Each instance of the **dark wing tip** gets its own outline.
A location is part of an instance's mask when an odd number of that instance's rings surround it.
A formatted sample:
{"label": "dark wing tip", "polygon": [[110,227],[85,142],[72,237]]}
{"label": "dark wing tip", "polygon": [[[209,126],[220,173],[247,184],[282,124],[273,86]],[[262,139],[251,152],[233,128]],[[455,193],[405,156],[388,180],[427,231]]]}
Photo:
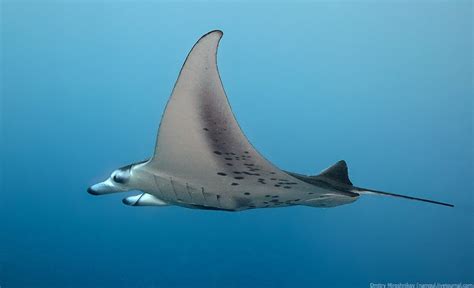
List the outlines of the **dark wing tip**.
{"label": "dark wing tip", "polygon": [[223,32],[223,31],[216,29],[217,30],[213,30],[208,32],[202,36],[199,40],[204,38],[210,35],[215,34],[219,36],[220,37],[222,37],[224,33]]}

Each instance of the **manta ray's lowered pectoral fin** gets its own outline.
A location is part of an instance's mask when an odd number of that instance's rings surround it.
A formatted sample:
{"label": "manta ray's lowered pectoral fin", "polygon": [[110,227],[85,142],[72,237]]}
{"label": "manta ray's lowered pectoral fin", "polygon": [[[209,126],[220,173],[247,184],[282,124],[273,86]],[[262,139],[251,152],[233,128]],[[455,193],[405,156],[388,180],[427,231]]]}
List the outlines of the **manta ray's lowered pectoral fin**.
{"label": "manta ray's lowered pectoral fin", "polygon": [[167,206],[168,204],[159,199],[152,195],[147,193],[143,193],[138,195],[126,197],[122,201],[125,205],[132,206]]}

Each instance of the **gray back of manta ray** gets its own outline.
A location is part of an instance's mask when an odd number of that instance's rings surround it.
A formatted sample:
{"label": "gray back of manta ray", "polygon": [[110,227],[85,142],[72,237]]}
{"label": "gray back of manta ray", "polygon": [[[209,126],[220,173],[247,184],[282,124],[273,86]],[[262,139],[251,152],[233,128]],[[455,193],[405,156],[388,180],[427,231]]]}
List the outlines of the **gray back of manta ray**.
{"label": "gray back of manta ray", "polygon": [[316,176],[306,176],[281,170],[263,157],[249,142],[240,128],[230,108],[217,68],[216,57],[218,44],[223,34],[221,31],[211,31],[199,39],[190,52],[182,68],[162,118],[153,157],[146,161],[125,166],[113,172],[110,178],[89,188],[89,193],[96,195],[135,190],[142,190],[142,194],[125,198],[123,202],[128,205],[137,206],[152,206],[177,205],[190,208],[237,211],[255,208],[283,207],[293,205],[303,205],[317,207],[332,207],[353,202],[362,194],[373,194],[393,196],[422,201],[448,206],[453,205],[435,201],[379,191],[356,187],[349,180],[346,163],[342,160]]}

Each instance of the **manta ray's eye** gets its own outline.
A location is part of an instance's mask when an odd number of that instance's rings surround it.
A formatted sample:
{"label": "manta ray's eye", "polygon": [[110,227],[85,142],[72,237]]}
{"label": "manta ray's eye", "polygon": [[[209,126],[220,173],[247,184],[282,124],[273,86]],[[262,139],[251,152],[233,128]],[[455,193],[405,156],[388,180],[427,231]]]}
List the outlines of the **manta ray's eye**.
{"label": "manta ray's eye", "polygon": [[115,174],[112,178],[113,181],[117,183],[123,184],[127,182],[128,178],[129,177],[125,177],[125,175],[117,174]]}

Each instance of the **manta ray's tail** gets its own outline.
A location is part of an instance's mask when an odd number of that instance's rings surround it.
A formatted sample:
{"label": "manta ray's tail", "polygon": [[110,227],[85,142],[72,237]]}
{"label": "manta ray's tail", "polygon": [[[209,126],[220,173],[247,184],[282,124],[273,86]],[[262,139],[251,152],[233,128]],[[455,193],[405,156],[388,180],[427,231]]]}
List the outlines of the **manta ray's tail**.
{"label": "manta ray's tail", "polygon": [[421,201],[429,203],[441,205],[449,207],[454,207],[454,205],[447,203],[432,200],[420,198],[409,196],[392,193],[386,192],[370,189],[362,188],[358,187],[354,187],[355,189],[351,191],[356,193],[363,194],[373,194],[389,196],[403,198],[413,200]]}
{"label": "manta ray's tail", "polygon": [[426,199],[398,194],[386,192],[370,189],[365,188],[357,187],[353,185],[349,178],[347,165],[345,161],[341,160],[332,166],[328,168],[318,175],[312,177],[320,177],[329,179],[350,188],[348,190],[351,192],[356,193],[360,195],[365,194],[371,194],[389,196],[402,198],[426,202],[450,207],[454,207],[454,205],[442,202]]}

